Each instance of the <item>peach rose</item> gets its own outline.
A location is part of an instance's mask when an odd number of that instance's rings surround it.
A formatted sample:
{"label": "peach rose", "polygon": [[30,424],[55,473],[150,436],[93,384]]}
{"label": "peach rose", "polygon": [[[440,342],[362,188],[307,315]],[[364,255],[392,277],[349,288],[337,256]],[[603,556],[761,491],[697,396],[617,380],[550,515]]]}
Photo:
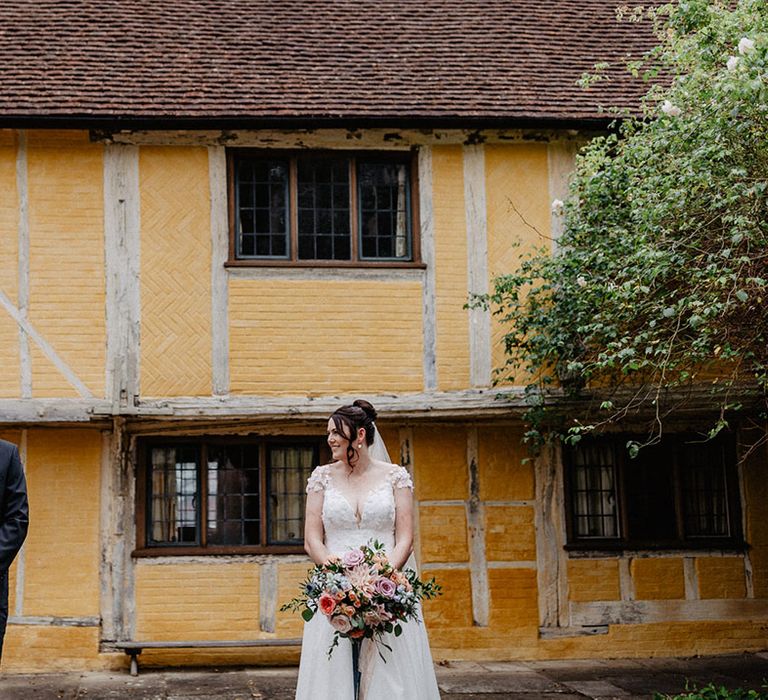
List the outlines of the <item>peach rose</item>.
{"label": "peach rose", "polygon": [[330,618],[330,623],[336,631],[344,634],[350,631],[352,627],[351,623],[348,617],[341,615],[337,615]]}
{"label": "peach rose", "polygon": [[336,602],[333,596],[323,592],[319,599],[319,607],[322,613],[329,617],[332,614],[336,607]]}

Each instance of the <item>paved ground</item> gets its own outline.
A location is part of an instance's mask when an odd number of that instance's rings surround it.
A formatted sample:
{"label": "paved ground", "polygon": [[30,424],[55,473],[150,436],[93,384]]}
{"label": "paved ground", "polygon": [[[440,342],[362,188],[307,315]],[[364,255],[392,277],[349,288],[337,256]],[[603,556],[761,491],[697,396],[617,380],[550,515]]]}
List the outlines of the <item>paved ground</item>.
{"label": "paved ground", "polygon": [[[527,662],[522,663],[490,662],[485,663],[455,662],[437,667],[438,680],[443,700],[491,700],[537,698],[541,700],[572,700],[590,698],[628,700],[653,697],[653,692],[674,693],[683,691],[687,682],[706,684],[712,681],[726,686],[759,689],[768,681],[768,653],[745,655],[683,659],[673,658],[630,660]],[[135,679],[124,673],[104,673],[17,675],[0,678],[0,699],[12,700],[293,700],[296,675],[296,668],[211,669],[199,670],[145,670]]]}

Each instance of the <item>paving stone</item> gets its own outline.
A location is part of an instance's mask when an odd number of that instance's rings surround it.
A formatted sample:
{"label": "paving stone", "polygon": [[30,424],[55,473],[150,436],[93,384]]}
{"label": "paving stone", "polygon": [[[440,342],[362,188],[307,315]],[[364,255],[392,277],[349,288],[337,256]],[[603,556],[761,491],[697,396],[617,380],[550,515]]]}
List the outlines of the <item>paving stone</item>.
{"label": "paving stone", "polygon": [[564,681],[563,684],[579,693],[591,698],[604,698],[625,697],[630,695],[629,691],[623,689],[609,682],[602,680],[583,680],[579,681]]}
{"label": "paving stone", "polygon": [[540,674],[530,672],[520,673],[490,673],[480,674],[469,674],[441,675],[438,679],[438,685],[441,691],[452,693],[496,693],[500,692],[523,693],[558,693],[566,690],[564,687]]}
{"label": "paving stone", "polygon": [[505,672],[509,673],[526,672],[530,672],[533,670],[529,664],[524,662],[494,662],[482,662],[479,664],[482,668],[492,672]]}

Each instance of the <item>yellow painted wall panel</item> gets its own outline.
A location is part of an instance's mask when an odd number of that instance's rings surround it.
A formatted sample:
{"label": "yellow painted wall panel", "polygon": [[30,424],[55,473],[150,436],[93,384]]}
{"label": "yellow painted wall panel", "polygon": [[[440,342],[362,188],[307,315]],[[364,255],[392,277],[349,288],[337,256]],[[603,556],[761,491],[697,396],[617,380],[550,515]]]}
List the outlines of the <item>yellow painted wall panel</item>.
{"label": "yellow painted wall panel", "polygon": [[469,386],[469,330],[468,311],[462,309],[467,300],[468,288],[467,238],[464,193],[463,156],[461,146],[433,147],[432,156],[436,304],[436,362],[439,390],[463,389]]}
{"label": "yellow painted wall panel", "polygon": [[210,395],[212,390],[211,329],[211,281],[210,189],[207,152],[205,148],[185,147],[142,147],[139,158],[141,233],[141,395],[148,396]]}
{"label": "yellow painted wall panel", "polygon": [[533,462],[523,462],[529,455],[527,448],[522,442],[522,430],[506,427],[480,429],[478,450],[480,493],[481,500],[530,500],[534,498]]}
{"label": "yellow painted wall panel", "polygon": [[[103,230],[103,146],[89,142],[87,132],[60,133],[30,132],[28,142],[28,183],[30,246],[30,321],[66,364],[95,396],[103,396],[105,371],[105,284]],[[39,352],[32,356],[33,396],[50,397],[78,395],[70,383],[50,361],[42,361]]]}
{"label": "yellow painted wall panel", "polygon": [[125,665],[125,654],[99,654],[99,627],[80,627],[9,625],[7,631],[3,648],[2,664],[4,673],[71,672],[109,668],[117,668]]}
{"label": "yellow painted wall panel", "polygon": [[[0,290],[13,304],[17,304],[18,276],[18,196],[16,182],[16,137],[14,131],[3,130],[0,146],[0,190],[3,194],[0,198]],[[17,325],[3,308],[0,308],[0,398],[12,398],[20,395],[19,334]]]}
{"label": "yellow painted wall panel", "polygon": [[509,569],[500,568],[488,570],[488,581],[490,597],[490,626],[504,629],[517,628],[538,628],[538,600],[537,577],[536,571],[532,569]]}
{"label": "yellow painted wall panel", "polygon": [[466,507],[457,505],[439,506],[426,506],[422,505],[419,509],[419,531],[421,560],[425,563],[438,562],[466,562],[469,558],[467,536]]}
{"label": "yellow painted wall panel", "polygon": [[231,389],[233,393],[274,394],[309,394],[419,391],[423,389],[422,289],[421,282],[348,280],[271,280],[267,281],[232,279],[229,285]]}
{"label": "yellow painted wall panel", "polygon": [[675,557],[676,558],[636,558],[631,561],[630,568],[634,584],[636,598],[640,600],[685,599],[685,588],[683,568],[683,559]]}
{"label": "yellow painted wall panel", "polygon": [[472,626],[472,601],[470,577],[470,570],[452,569],[431,569],[427,572],[423,572],[424,576],[435,579],[443,588],[443,594],[434,599],[424,602],[423,608],[424,618],[430,633],[430,642],[432,646],[440,646],[440,641],[444,635],[443,631],[431,632],[443,628],[468,628]]}
{"label": "yellow painted wall panel", "polygon": [[276,620],[276,632],[279,637],[300,637],[303,632],[303,621],[299,613],[290,611],[280,612],[279,607],[300,594],[300,584],[305,578],[312,564],[308,558],[306,562],[298,563],[280,564],[278,568],[278,610]]}
{"label": "yellow painted wall panel", "polygon": [[[746,524],[745,539],[751,545],[750,558],[752,565],[754,594],[756,598],[768,598],[768,518],[765,513],[768,502],[768,481],[765,477],[765,465],[768,458],[768,447],[764,444],[758,449],[752,450],[742,466],[746,510],[745,515]],[[762,429],[750,432],[744,432],[741,438],[744,444],[750,444],[763,438]]]}
{"label": "yellow painted wall panel", "polygon": [[620,590],[618,560],[614,559],[570,559],[567,564],[567,570],[570,600],[577,602],[602,601],[616,600],[620,599]]}
{"label": "yellow painted wall panel", "polygon": [[420,426],[413,429],[413,453],[416,495],[421,500],[443,500],[458,499],[463,500],[469,498],[469,490],[467,460],[467,443],[466,428],[462,426]]}
{"label": "yellow painted wall panel", "polygon": [[745,572],[744,561],[742,557],[712,557],[710,558],[696,558],[695,563],[699,587],[699,594],[702,599],[724,598],[731,599],[744,598],[746,594]]}
{"label": "yellow painted wall panel", "polygon": [[[488,268],[490,279],[502,274],[514,272],[523,254],[537,248],[549,244],[550,226],[550,213],[547,148],[546,144],[487,145],[485,149],[487,206]],[[505,329],[497,319],[492,318],[492,368],[502,367],[505,360],[502,339]]]}
{"label": "yellow painted wall panel", "polygon": [[534,516],[534,508],[529,506],[486,506],[485,511],[486,545],[486,556],[489,561],[534,561],[536,557],[536,550]]}
{"label": "yellow painted wall panel", "polygon": [[99,431],[83,429],[37,429],[28,431],[27,462],[26,466],[30,507],[30,529],[25,545],[25,566],[24,615],[79,616],[99,616],[99,560],[100,478],[102,439]]}
{"label": "yellow painted wall panel", "polygon": [[253,562],[233,563],[175,563],[158,565],[139,561],[135,570],[136,634],[139,639],[173,640],[184,639],[214,640],[221,639],[253,639],[262,636],[259,623],[259,565]]}

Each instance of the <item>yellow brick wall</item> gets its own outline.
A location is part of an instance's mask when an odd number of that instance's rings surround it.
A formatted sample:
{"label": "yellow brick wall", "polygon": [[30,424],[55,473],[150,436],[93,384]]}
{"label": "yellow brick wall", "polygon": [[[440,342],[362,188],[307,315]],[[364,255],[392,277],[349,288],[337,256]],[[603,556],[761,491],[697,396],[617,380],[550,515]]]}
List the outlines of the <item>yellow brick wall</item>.
{"label": "yellow brick wall", "polygon": [[534,498],[534,482],[532,461],[524,462],[529,455],[527,448],[522,443],[522,429],[506,427],[486,428],[478,430],[478,460],[481,500],[530,500]]}
{"label": "yellow brick wall", "polygon": [[413,431],[413,454],[415,491],[419,500],[437,500],[466,499],[469,495],[469,481],[467,463],[467,435],[464,426],[455,426],[416,427]]}
{"label": "yellow brick wall", "polygon": [[[550,204],[549,199],[547,149],[546,144],[517,144],[513,145],[490,145],[485,148],[487,204],[488,269],[491,280],[498,275],[513,272],[525,252],[549,244],[550,226]],[[492,322],[492,367],[497,368],[503,365],[505,358],[501,341],[505,328],[494,318]]]}
{"label": "yellow brick wall", "polygon": [[[299,586],[305,578],[311,563],[308,558],[306,562],[299,563],[281,564],[278,568],[278,607],[300,594]],[[282,612],[278,611],[276,621],[276,634],[280,637],[301,637],[303,629],[303,621],[300,614],[290,611]]]}
{"label": "yellow brick wall", "polygon": [[37,429],[28,431],[27,460],[26,466],[30,508],[30,527],[25,546],[25,580],[23,614],[27,615],[58,616],[99,616],[99,555],[100,475],[102,442],[100,431],[81,429]]}
{"label": "yellow brick wall", "polygon": [[136,639],[172,640],[177,639],[209,640],[224,639],[252,639],[264,636],[259,629],[259,565],[251,562],[237,563],[175,563],[160,565],[139,561],[135,567]]}
{"label": "yellow brick wall", "polygon": [[4,673],[55,672],[70,672],[118,668],[124,665],[125,654],[111,654],[99,653],[99,627],[52,627],[33,625],[10,625],[7,629],[3,647],[2,668]]}
{"label": "yellow brick wall", "polygon": [[[30,131],[28,135],[28,187],[30,243],[30,322],[95,396],[104,395],[105,355],[105,286],[103,232],[103,147],[89,142],[88,132],[64,132]],[[76,390],[31,341],[33,396],[38,397],[79,396]]]}
{"label": "yellow brick wall", "polygon": [[[18,287],[18,208],[16,178],[16,137],[14,131],[0,129],[0,190],[3,194],[0,198],[0,291],[14,304],[18,303],[17,291]],[[19,343],[18,327],[4,309],[0,308],[0,398],[20,396]]]}
{"label": "yellow brick wall", "polygon": [[501,568],[488,570],[488,581],[490,597],[490,626],[497,628],[518,631],[538,627],[537,576],[536,571],[532,569]]}
{"label": "yellow brick wall", "polygon": [[570,559],[567,564],[567,573],[569,589],[569,599],[575,602],[604,601],[618,600],[620,596],[620,589],[618,559]]}
{"label": "yellow brick wall", "polygon": [[440,390],[462,389],[469,386],[469,336],[468,313],[463,307],[467,300],[468,291],[467,240],[464,194],[463,155],[461,146],[444,146],[432,148],[433,199],[436,301],[436,346],[438,385]]}
{"label": "yellow brick wall", "polygon": [[419,509],[419,531],[421,559],[424,563],[439,562],[465,562],[469,560],[468,548],[466,511],[464,505],[444,505],[426,506],[422,505]]}
{"label": "yellow brick wall", "polygon": [[640,600],[685,599],[685,587],[682,558],[674,558],[636,558],[631,561],[630,569],[634,584],[636,598]]}
{"label": "yellow brick wall", "polygon": [[211,270],[210,193],[207,149],[203,148],[181,147],[142,147],[139,157],[141,230],[141,395],[149,396],[211,395]]}
{"label": "yellow brick wall", "polygon": [[230,357],[231,389],[233,393],[278,394],[297,394],[365,391],[375,393],[419,391],[423,389],[422,293],[421,282],[345,280],[272,280],[266,281],[231,279],[230,284]]}
{"label": "yellow brick wall", "polygon": [[486,506],[485,510],[486,546],[486,556],[489,561],[534,561],[536,557],[535,530],[534,521],[534,508],[529,506]]}
{"label": "yellow brick wall", "polygon": [[696,559],[695,563],[699,588],[699,595],[701,599],[720,598],[743,598],[746,594],[744,561],[742,557],[716,557],[706,558],[702,557]]}

